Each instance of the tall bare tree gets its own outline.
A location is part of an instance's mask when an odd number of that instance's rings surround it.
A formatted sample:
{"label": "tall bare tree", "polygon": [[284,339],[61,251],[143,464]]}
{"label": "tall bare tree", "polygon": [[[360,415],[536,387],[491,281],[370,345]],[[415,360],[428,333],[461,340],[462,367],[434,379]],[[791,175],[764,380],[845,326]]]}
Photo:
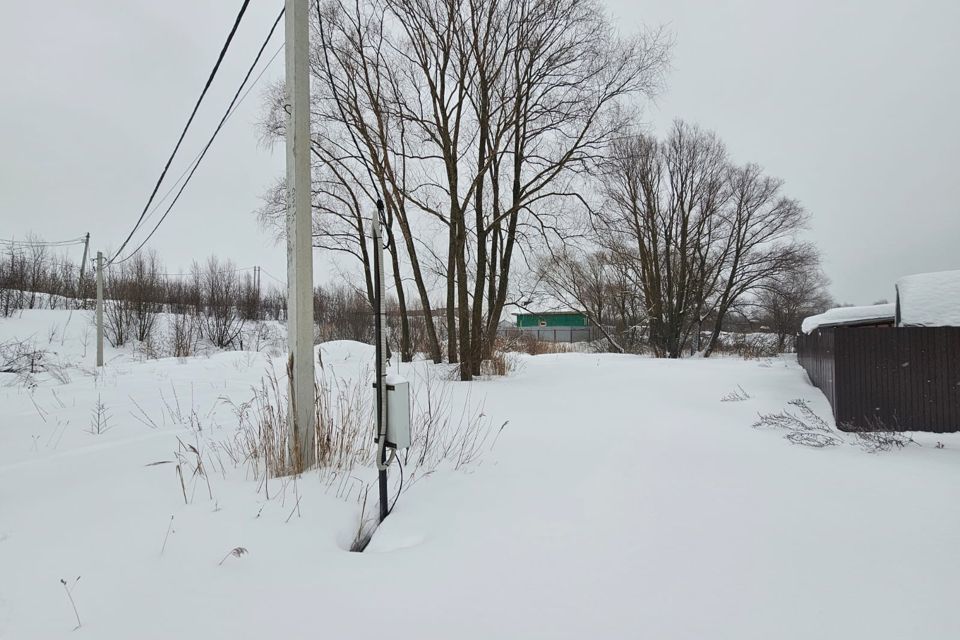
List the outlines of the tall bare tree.
{"label": "tall bare tree", "polygon": [[[735,166],[729,160],[723,145],[715,135],[678,120],[664,141],[642,134],[619,140],[613,146],[605,175],[606,205],[595,215],[596,240],[627,267],[625,274],[643,294],[649,325],[649,338],[656,355],[678,358],[687,345],[709,357],[717,342],[726,316],[738,306],[752,300],[766,285],[816,259],[811,247],[797,238],[808,217],[797,201],[782,196],[782,181],[765,175],[757,165]],[[708,319],[713,325],[705,348],[699,343],[703,326]]]}
{"label": "tall bare tree", "polygon": [[778,351],[783,351],[787,346],[788,338],[799,333],[803,319],[808,316],[815,315],[836,305],[827,289],[830,282],[819,267],[819,257],[812,253],[807,261],[795,263],[790,269],[765,283],[756,299],[755,306],[759,320],[776,334]]}
{"label": "tall bare tree", "polygon": [[726,154],[723,146],[714,135],[678,121],[663,144],[647,134],[627,137],[614,143],[605,178],[607,203],[596,217],[597,236],[600,243],[631,268],[626,272],[643,296],[646,303],[650,344],[658,356],[679,357],[692,331],[698,330],[718,277],[720,259],[716,249],[720,226],[719,211],[725,202],[724,177]]}
{"label": "tall bare tree", "polygon": [[716,344],[725,315],[746,296],[756,292],[761,283],[774,281],[807,265],[818,264],[813,249],[797,238],[797,234],[806,224],[807,214],[797,201],[781,195],[783,181],[763,174],[762,170],[758,165],[751,164],[741,167],[730,167],[727,173],[728,206],[722,210],[724,240],[718,292],[713,308],[716,319],[704,356],[709,356]]}
{"label": "tall bare tree", "polygon": [[[315,147],[316,161],[322,168],[320,214],[334,221],[318,226],[329,242],[347,242],[363,263],[365,240],[356,213],[378,193],[383,199],[395,290],[405,317],[403,277],[409,274],[416,287],[434,360],[441,356],[437,332],[433,325],[434,291],[444,291],[447,332],[446,358],[459,362],[462,379],[471,379],[490,350],[511,286],[511,274],[519,252],[539,243],[564,237],[586,207],[577,187],[600,160],[606,145],[625,130],[631,101],[651,94],[658,88],[669,48],[660,32],[646,32],[631,38],[618,38],[597,0],[368,0],[350,3],[333,0],[322,7],[323,33],[318,25],[314,73],[316,130],[323,133]],[[440,281],[431,283],[424,262],[439,261]],[[364,180],[368,167],[373,180]]]}

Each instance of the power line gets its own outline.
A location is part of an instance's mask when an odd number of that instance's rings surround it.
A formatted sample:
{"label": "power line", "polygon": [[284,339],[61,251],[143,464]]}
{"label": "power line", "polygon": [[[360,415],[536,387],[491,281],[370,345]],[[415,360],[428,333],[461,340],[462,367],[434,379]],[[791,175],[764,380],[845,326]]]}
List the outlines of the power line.
{"label": "power line", "polygon": [[[148,272],[147,275],[155,275],[161,277],[191,277],[195,275],[203,276],[212,274],[215,275],[239,273],[247,272],[256,269],[258,265],[254,265],[252,266],[230,269],[219,270],[211,272],[202,267],[195,273],[191,272],[183,273],[154,273]],[[104,269],[109,269],[111,265],[104,265]]]}
{"label": "power line", "polygon": [[204,98],[216,75],[248,6],[250,0],[244,0],[226,40],[210,73],[202,91],[192,110],[187,122],[182,131],[176,144],[165,165],[137,222],[110,261],[111,264],[120,254],[129,242],[141,224],[167,173]]}
{"label": "power line", "polygon": [[285,285],[288,283],[284,280],[282,280],[273,275],[272,274],[261,267],[261,273],[266,275],[270,278],[283,285]]}
{"label": "power line", "polygon": [[[205,153],[202,149],[193,159],[184,170],[175,182],[165,193],[160,200],[156,202],[153,208],[145,217],[144,222],[149,221],[154,214],[159,210],[169,197],[178,187],[184,179],[191,171],[192,167],[200,161]],[[283,45],[281,44],[264,66],[259,73],[234,106],[228,113],[227,120],[234,115],[257,84],[273,63],[277,57],[283,50]]]}
{"label": "power line", "polygon": [[[197,169],[238,102],[242,93],[260,60],[267,46],[284,14],[284,9],[281,10],[277,17],[233,97],[218,125],[202,150],[176,194],[161,217],[153,227],[145,239],[129,254],[117,263],[124,262],[137,253],[152,237],[167,217],[183,193]],[[114,255],[114,261],[119,255],[119,251]]]}
{"label": "power line", "polygon": [[196,275],[200,276],[211,275],[211,273],[214,275],[233,274],[246,272],[254,269],[257,267],[255,266],[216,271],[212,272],[202,269],[195,273],[158,273],[154,275],[162,277],[192,277]]}
{"label": "power line", "polygon": [[54,241],[32,240],[26,240],[0,239],[0,244],[5,244],[11,246],[48,247],[71,246],[84,243],[86,238],[81,237],[75,239]]}

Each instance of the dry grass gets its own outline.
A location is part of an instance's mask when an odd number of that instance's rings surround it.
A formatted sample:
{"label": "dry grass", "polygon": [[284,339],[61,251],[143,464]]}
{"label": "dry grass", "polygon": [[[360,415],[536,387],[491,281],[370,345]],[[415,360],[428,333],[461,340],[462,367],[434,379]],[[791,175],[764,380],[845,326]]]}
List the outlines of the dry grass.
{"label": "dry grass", "polygon": [[525,353],[529,355],[537,355],[563,353],[570,353],[582,351],[584,343],[551,342],[539,340],[532,334],[522,333],[515,335],[498,337],[494,349],[495,353],[505,353],[512,352]]}
{"label": "dry grass", "polygon": [[[175,422],[193,427],[194,444],[181,441],[173,459],[153,463],[174,465],[185,504],[192,503],[198,486],[206,484],[208,496],[213,500],[209,471],[227,473],[224,464],[243,470],[258,483],[258,494],[262,489],[267,500],[285,500],[290,488],[295,498],[287,521],[300,512],[300,496],[296,485],[300,474],[295,471],[288,449],[286,380],[271,369],[267,371],[250,399],[240,404],[223,397],[219,401],[232,407],[239,428],[226,439],[202,439],[201,417],[194,408],[184,412],[176,394],[164,399],[166,412]],[[371,539],[379,521],[377,509],[370,507],[369,496],[375,494],[375,457],[372,373],[363,369],[354,377],[337,376],[330,370],[322,370],[316,384],[316,472],[326,490],[342,500],[354,501],[361,507],[355,530],[343,548],[362,552]],[[411,447],[396,454],[403,471],[395,464],[390,476],[399,481],[391,490],[391,505],[416,482],[442,468],[456,470],[478,462],[495,444],[508,423],[494,426],[484,412],[483,404],[472,401],[470,388],[445,380],[448,367],[423,363],[411,369]]]}
{"label": "dry grass", "polygon": [[518,345],[504,338],[500,337],[496,341],[494,345],[492,357],[488,360],[481,362],[481,374],[488,377],[499,376],[507,376],[519,370],[521,363],[518,352]]}
{"label": "dry grass", "polygon": [[[444,465],[457,469],[477,461],[487,449],[495,430],[480,404],[472,402],[469,390],[461,405],[453,398],[454,385],[445,380],[440,368],[429,365],[415,371],[410,387],[416,391],[411,398],[411,447],[401,455],[407,474],[405,488]],[[369,384],[372,374],[364,371],[355,379],[346,379],[333,375],[321,374],[316,387],[316,450],[317,468],[329,486],[335,487],[337,495],[362,500],[366,487],[352,472],[359,467],[373,467],[375,460],[373,405],[373,391]],[[219,447],[237,465],[246,466],[253,476],[266,484],[270,478],[289,476],[294,472],[288,454],[287,404],[285,386],[273,371],[268,371],[252,399],[244,404],[232,404],[240,426],[235,438],[219,443]]]}

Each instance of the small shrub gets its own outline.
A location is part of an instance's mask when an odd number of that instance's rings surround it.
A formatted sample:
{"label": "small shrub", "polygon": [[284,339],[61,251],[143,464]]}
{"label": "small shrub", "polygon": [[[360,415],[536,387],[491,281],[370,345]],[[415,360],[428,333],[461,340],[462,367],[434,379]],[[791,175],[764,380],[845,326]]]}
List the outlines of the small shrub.
{"label": "small shrub", "polygon": [[888,451],[895,449],[901,449],[911,444],[917,444],[913,439],[901,431],[887,430],[872,430],[876,425],[860,429],[848,424],[844,424],[844,430],[853,434],[856,443],[860,448],[869,453],[876,453]]}
{"label": "small shrub", "polygon": [[167,335],[168,351],[174,357],[182,358],[193,356],[196,352],[200,336],[199,328],[196,317],[191,313],[173,314]]}
{"label": "small shrub", "polygon": [[755,428],[768,427],[783,429],[789,432],[784,436],[792,443],[811,447],[820,448],[840,444],[843,440],[835,435],[829,425],[812,410],[806,400],[800,399],[791,400],[788,404],[796,409],[794,413],[789,410],[774,414],[759,414],[759,420],[753,425]]}
{"label": "small shrub", "polygon": [[100,435],[111,429],[113,425],[110,424],[112,416],[107,407],[102,401],[98,393],[98,399],[91,411],[90,423],[87,432],[93,435]]}
{"label": "small shrub", "polygon": [[721,402],[738,402],[747,400],[751,398],[748,392],[745,391],[742,386],[738,385],[736,390],[729,392],[721,397]]}

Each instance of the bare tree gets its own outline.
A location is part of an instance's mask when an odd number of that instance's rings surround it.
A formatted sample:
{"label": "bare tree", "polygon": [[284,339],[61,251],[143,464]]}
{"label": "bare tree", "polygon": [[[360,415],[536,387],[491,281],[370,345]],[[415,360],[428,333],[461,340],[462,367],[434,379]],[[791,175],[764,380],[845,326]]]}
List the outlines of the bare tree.
{"label": "bare tree", "polygon": [[715,135],[678,121],[663,144],[648,135],[637,135],[619,140],[613,146],[604,177],[607,203],[596,216],[597,240],[626,267],[624,274],[643,295],[649,324],[649,340],[656,355],[679,358],[692,331],[698,331],[717,280],[720,260],[716,248],[720,225],[719,212],[726,199],[723,180],[726,163],[725,149]]}
{"label": "bare tree", "polygon": [[136,253],[130,262],[123,265],[123,273],[125,302],[130,308],[132,337],[141,342],[148,341],[152,335],[159,314],[162,309],[163,288],[162,267],[158,255],[153,249],[146,253]]}
{"label": "bare tree", "polygon": [[792,269],[765,283],[756,300],[757,315],[760,321],[771,329],[777,336],[777,350],[783,352],[787,346],[787,339],[799,333],[803,319],[808,316],[818,314],[835,305],[827,290],[829,281],[820,269],[818,256],[812,253],[807,260],[796,263]]}
{"label": "bare tree", "polygon": [[[619,38],[596,0],[372,0],[350,3],[327,3],[320,49],[314,57],[315,118],[325,140],[313,146],[321,183],[317,201],[323,243],[348,248],[370,272],[361,215],[378,193],[384,200],[384,226],[401,321],[402,346],[411,344],[403,278],[408,273],[414,284],[432,358],[442,357],[426,263],[435,263],[446,299],[447,359],[459,362],[462,379],[470,379],[488,356],[510,291],[513,267],[521,251],[566,237],[587,205],[577,189],[587,172],[597,165],[608,142],[621,134],[627,120],[625,105],[638,96],[649,96],[658,88],[668,48],[660,32],[647,32],[631,38]],[[282,113],[274,102],[267,129],[276,134]],[[365,159],[374,179],[367,181]]]}
{"label": "bare tree", "polygon": [[594,252],[585,255],[570,248],[542,257],[535,272],[538,283],[552,300],[561,301],[582,311],[590,323],[603,335],[612,351],[621,353],[634,350],[638,347],[635,328],[639,324],[642,305],[636,304],[638,297],[636,291],[629,287],[621,287],[620,277],[621,273],[611,256],[605,252]]}
{"label": "bare tree", "polygon": [[233,262],[229,260],[223,261],[212,255],[201,269],[195,262],[191,270],[193,278],[198,281],[202,299],[203,310],[201,318],[204,334],[216,346],[220,348],[231,347],[240,336],[245,322],[239,311],[238,306],[241,289],[238,272]]}
{"label": "bare tree", "polygon": [[[649,339],[656,355],[677,358],[688,347],[709,357],[715,346],[728,313],[752,302],[762,289],[789,273],[817,262],[812,248],[797,238],[808,217],[797,201],[781,196],[782,181],[765,175],[757,165],[735,166],[729,162],[724,146],[715,135],[678,120],[664,142],[643,134],[620,139],[613,145],[604,176],[606,203],[595,217],[596,240],[623,266],[623,277],[642,293],[648,322]],[[710,337],[704,349],[699,342],[705,322],[712,322]]]}
{"label": "bare tree", "polygon": [[48,269],[49,252],[46,246],[39,243],[39,238],[31,234],[27,238],[28,247],[25,253],[25,288],[28,292],[27,299],[27,308],[34,309],[38,303],[38,293],[46,291],[49,282]]}
{"label": "bare tree", "polygon": [[803,269],[808,265],[819,266],[814,251],[809,245],[798,240],[796,235],[806,224],[807,214],[797,201],[781,195],[783,181],[765,175],[757,165],[750,164],[742,167],[731,167],[728,171],[728,206],[723,209],[723,242],[719,292],[714,306],[716,320],[704,356],[710,355],[719,336],[724,318],[730,309],[744,298],[756,292],[760,284]]}
{"label": "bare tree", "polygon": [[104,333],[112,346],[119,347],[127,343],[132,337],[134,321],[134,305],[129,294],[130,282],[128,270],[125,265],[106,270],[104,281]]}

